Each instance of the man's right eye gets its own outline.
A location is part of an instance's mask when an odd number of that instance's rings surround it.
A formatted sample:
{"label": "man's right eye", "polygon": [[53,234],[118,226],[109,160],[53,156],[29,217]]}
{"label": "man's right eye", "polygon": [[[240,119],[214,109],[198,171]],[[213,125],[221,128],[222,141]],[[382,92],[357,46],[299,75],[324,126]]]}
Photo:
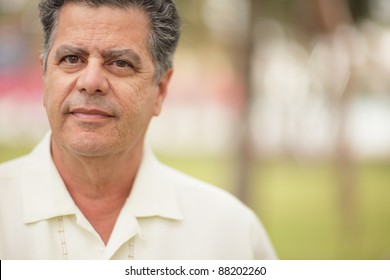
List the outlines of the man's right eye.
{"label": "man's right eye", "polygon": [[69,56],[65,56],[62,60],[62,62],[64,62],[68,64],[76,64],[80,62],[81,61],[80,57],[73,55],[67,55]]}

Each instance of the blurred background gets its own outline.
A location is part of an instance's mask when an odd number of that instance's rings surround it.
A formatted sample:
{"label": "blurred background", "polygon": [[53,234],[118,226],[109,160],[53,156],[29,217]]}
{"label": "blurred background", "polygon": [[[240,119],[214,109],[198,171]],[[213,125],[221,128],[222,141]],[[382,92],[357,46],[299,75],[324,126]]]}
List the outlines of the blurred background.
{"label": "blurred background", "polygon": [[[183,20],[183,31],[175,62],[175,73],[162,115],[154,120],[149,131],[149,140],[160,159],[170,165],[231,192],[254,210],[263,222],[281,259],[390,259],[390,0],[176,0]],[[43,85],[38,58],[41,50],[41,34],[37,11],[37,0],[0,0],[0,163],[28,152],[42,137],[49,128],[42,104]]]}

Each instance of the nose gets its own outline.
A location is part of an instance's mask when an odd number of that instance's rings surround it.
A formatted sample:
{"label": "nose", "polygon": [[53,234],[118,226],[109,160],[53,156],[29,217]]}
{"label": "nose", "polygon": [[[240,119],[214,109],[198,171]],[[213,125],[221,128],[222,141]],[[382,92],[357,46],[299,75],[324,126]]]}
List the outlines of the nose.
{"label": "nose", "polygon": [[76,86],[79,92],[84,92],[90,95],[96,95],[94,94],[104,95],[108,92],[109,84],[104,72],[103,66],[97,61],[90,61],[80,73],[80,76],[78,77]]}

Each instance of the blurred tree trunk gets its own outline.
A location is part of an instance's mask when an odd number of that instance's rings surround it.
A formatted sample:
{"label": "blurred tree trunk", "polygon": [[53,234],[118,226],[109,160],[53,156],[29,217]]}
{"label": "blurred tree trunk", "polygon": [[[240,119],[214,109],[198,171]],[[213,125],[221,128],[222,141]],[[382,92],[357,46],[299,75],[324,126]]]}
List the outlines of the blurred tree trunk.
{"label": "blurred tree trunk", "polygon": [[[339,201],[340,205],[342,229],[344,234],[349,237],[356,232],[357,214],[357,188],[354,173],[354,164],[347,135],[347,120],[348,108],[355,92],[354,85],[354,79],[355,73],[351,56],[353,45],[349,40],[348,36],[336,36],[335,34],[341,26],[352,26],[353,22],[351,11],[348,0],[315,0],[324,31],[334,44],[343,48],[344,54],[348,59],[349,64],[345,69],[348,73],[346,74],[347,80],[342,88],[336,89],[341,85],[329,85],[329,88],[333,88],[340,92],[329,92],[335,114],[335,118],[337,129],[337,139],[335,145],[335,166],[339,183]],[[332,64],[338,68],[338,62]]]}
{"label": "blurred tree trunk", "polygon": [[236,192],[239,199],[245,203],[247,203],[250,195],[250,188],[254,162],[255,158],[255,149],[254,151],[251,129],[251,120],[253,99],[255,94],[252,66],[257,36],[255,30],[256,21],[261,18],[262,12],[262,8],[264,8],[265,1],[253,0],[249,0],[248,24],[244,38],[238,48],[236,52],[238,60],[237,64],[242,77],[245,92],[243,106],[238,130],[239,134],[239,141],[237,165],[237,175]]}
{"label": "blurred tree trunk", "polygon": [[351,153],[346,133],[347,131],[347,110],[354,93],[353,86],[353,77],[350,77],[346,88],[341,96],[335,101],[335,109],[336,119],[338,122],[338,130],[337,132],[338,136],[336,144],[336,162],[335,166],[339,182],[340,192],[339,200],[341,212],[342,229],[345,236],[351,237],[355,232],[357,221],[357,214],[358,210],[357,201],[357,187],[355,177],[355,165]]}

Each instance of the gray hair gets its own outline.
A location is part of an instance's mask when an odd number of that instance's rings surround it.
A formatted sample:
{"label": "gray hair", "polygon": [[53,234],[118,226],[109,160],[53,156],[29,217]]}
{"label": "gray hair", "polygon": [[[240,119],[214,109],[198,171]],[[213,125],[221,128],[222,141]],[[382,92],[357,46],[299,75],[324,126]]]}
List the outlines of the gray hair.
{"label": "gray hair", "polygon": [[158,82],[161,77],[168,69],[172,67],[173,57],[180,35],[180,26],[181,22],[175,5],[174,0],[41,0],[39,4],[39,14],[43,29],[44,41],[43,51],[44,63],[44,71],[46,67],[47,58],[55,38],[56,28],[58,24],[58,19],[61,8],[68,3],[76,3],[89,5],[93,7],[105,6],[122,9],[133,8],[139,8],[146,12],[149,18],[150,24],[150,31],[148,41],[148,48],[156,68],[155,78]]}

